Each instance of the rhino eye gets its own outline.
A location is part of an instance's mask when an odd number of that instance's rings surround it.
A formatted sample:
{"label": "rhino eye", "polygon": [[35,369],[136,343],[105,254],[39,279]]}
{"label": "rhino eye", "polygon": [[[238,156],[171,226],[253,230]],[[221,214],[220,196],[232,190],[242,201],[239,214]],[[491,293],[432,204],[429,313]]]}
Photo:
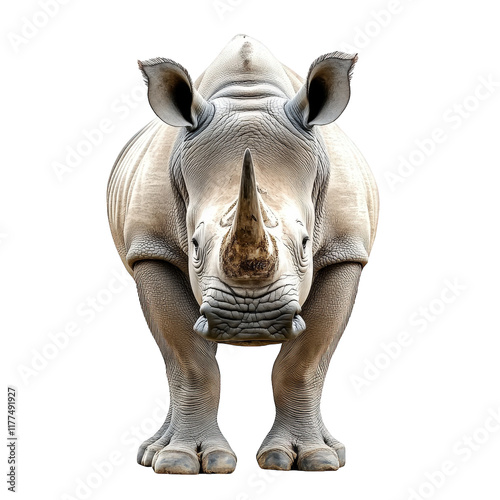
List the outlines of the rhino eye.
{"label": "rhino eye", "polygon": [[304,251],[306,250],[307,242],[309,241],[309,237],[307,236],[303,238],[302,243],[302,247]]}
{"label": "rhino eye", "polygon": [[199,247],[199,245],[198,241],[194,238],[193,237],[192,241],[195,251],[198,251]]}

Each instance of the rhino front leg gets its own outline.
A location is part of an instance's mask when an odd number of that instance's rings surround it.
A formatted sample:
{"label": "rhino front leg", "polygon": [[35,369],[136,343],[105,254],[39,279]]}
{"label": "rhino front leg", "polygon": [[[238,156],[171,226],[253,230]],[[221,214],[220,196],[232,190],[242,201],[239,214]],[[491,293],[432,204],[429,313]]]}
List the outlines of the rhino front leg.
{"label": "rhino front leg", "polygon": [[274,425],[262,444],[257,454],[258,464],[265,469],[289,470],[293,467],[302,470],[314,471],[335,470],[345,464],[345,450],[343,445],[330,435],[323,422],[320,411],[320,403],[323,384],[330,360],[349,318],[356,295],[362,265],[355,263],[343,263],[330,266],[318,272],[309,296],[302,310],[302,314],[306,323],[306,331],[296,339],[283,344],[273,368],[272,377],[276,414]]}
{"label": "rhino front leg", "polygon": [[194,298],[187,277],[176,267],[162,261],[141,261],[134,266],[134,276],[144,314],[165,361],[170,395],[170,411],[163,426],[151,440],[144,443],[139,450],[141,464],[154,467],[156,473],[196,474],[201,471],[209,473],[231,473],[236,465],[236,458],[231,448],[218,427],[217,416],[220,392],[220,375],[215,357],[217,345],[197,335],[193,330],[193,325],[199,315],[199,307]]}

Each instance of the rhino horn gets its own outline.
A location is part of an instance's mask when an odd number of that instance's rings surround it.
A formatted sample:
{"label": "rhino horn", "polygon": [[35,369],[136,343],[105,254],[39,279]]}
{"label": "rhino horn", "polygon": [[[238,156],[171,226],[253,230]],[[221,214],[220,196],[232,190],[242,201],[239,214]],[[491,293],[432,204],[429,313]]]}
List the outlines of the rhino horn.
{"label": "rhino horn", "polygon": [[239,194],[234,219],[230,230],[222,242],[221,261],[224,272],[231,278],[256,279],[263,279],[272,277],[277,264],[277,248],[274,239],[268,234],[263,221],[260,199],[258,193],[254,167],[251,152],[247,149],[244,156]]}
{"label": "rhino horn", "polygon": [[265,238],[265,229],[260,206],[254,167],[251,152],[247,149],[244,156],[239,193],[236,211],[232,227],[232,232],[238,241],[256,245]]}

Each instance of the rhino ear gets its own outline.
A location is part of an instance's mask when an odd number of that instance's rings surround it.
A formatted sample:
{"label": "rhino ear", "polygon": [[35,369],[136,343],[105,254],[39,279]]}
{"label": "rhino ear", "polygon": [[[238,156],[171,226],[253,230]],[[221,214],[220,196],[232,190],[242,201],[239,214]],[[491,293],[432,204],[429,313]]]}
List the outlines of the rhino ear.
{"label": "rhino ear", "polygon": [[160,119],[171,126],[178,127],[185,126],[194,129],[198,126],[201,116],[212,107],[194,88],[188,72],[180,65],[172,60],[161,58],[155,58],[143,62],[138,60],[139,67],[142,72],[148,88],[148,100],[153,110]]}
{"label": "rhino ear", "polygon": [[287,103],[286,110],[302,123],[304,127],[309,128],[315,125],[325,125],[333,122],[341,115],[348,103],[350,96],[350,80],[353,68],[357,60],[357,54],[352,55],[339,52],[334,52],[320,57],[313,62],[310,68],[306,82],[293,99]]}

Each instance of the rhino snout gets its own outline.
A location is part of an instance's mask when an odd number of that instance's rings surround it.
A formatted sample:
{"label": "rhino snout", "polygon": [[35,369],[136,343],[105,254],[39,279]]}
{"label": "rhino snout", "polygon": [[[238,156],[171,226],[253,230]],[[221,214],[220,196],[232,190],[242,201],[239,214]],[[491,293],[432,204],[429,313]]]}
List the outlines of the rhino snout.
{"label": "rhino snout", "polygon": [[259,300],[251,300],[247,298],[239,303],[235,301],[225,303],[210,297],[204,301],[200,308],[200,316],[194,326],[194,331],[208,340],[220,342],[240,342],[256,341],[281,342],[294,339],[305,330],[306,326],[304,320],[300,315],[301,309],[299,303],[293,299],[285,301],[267,302]]}

